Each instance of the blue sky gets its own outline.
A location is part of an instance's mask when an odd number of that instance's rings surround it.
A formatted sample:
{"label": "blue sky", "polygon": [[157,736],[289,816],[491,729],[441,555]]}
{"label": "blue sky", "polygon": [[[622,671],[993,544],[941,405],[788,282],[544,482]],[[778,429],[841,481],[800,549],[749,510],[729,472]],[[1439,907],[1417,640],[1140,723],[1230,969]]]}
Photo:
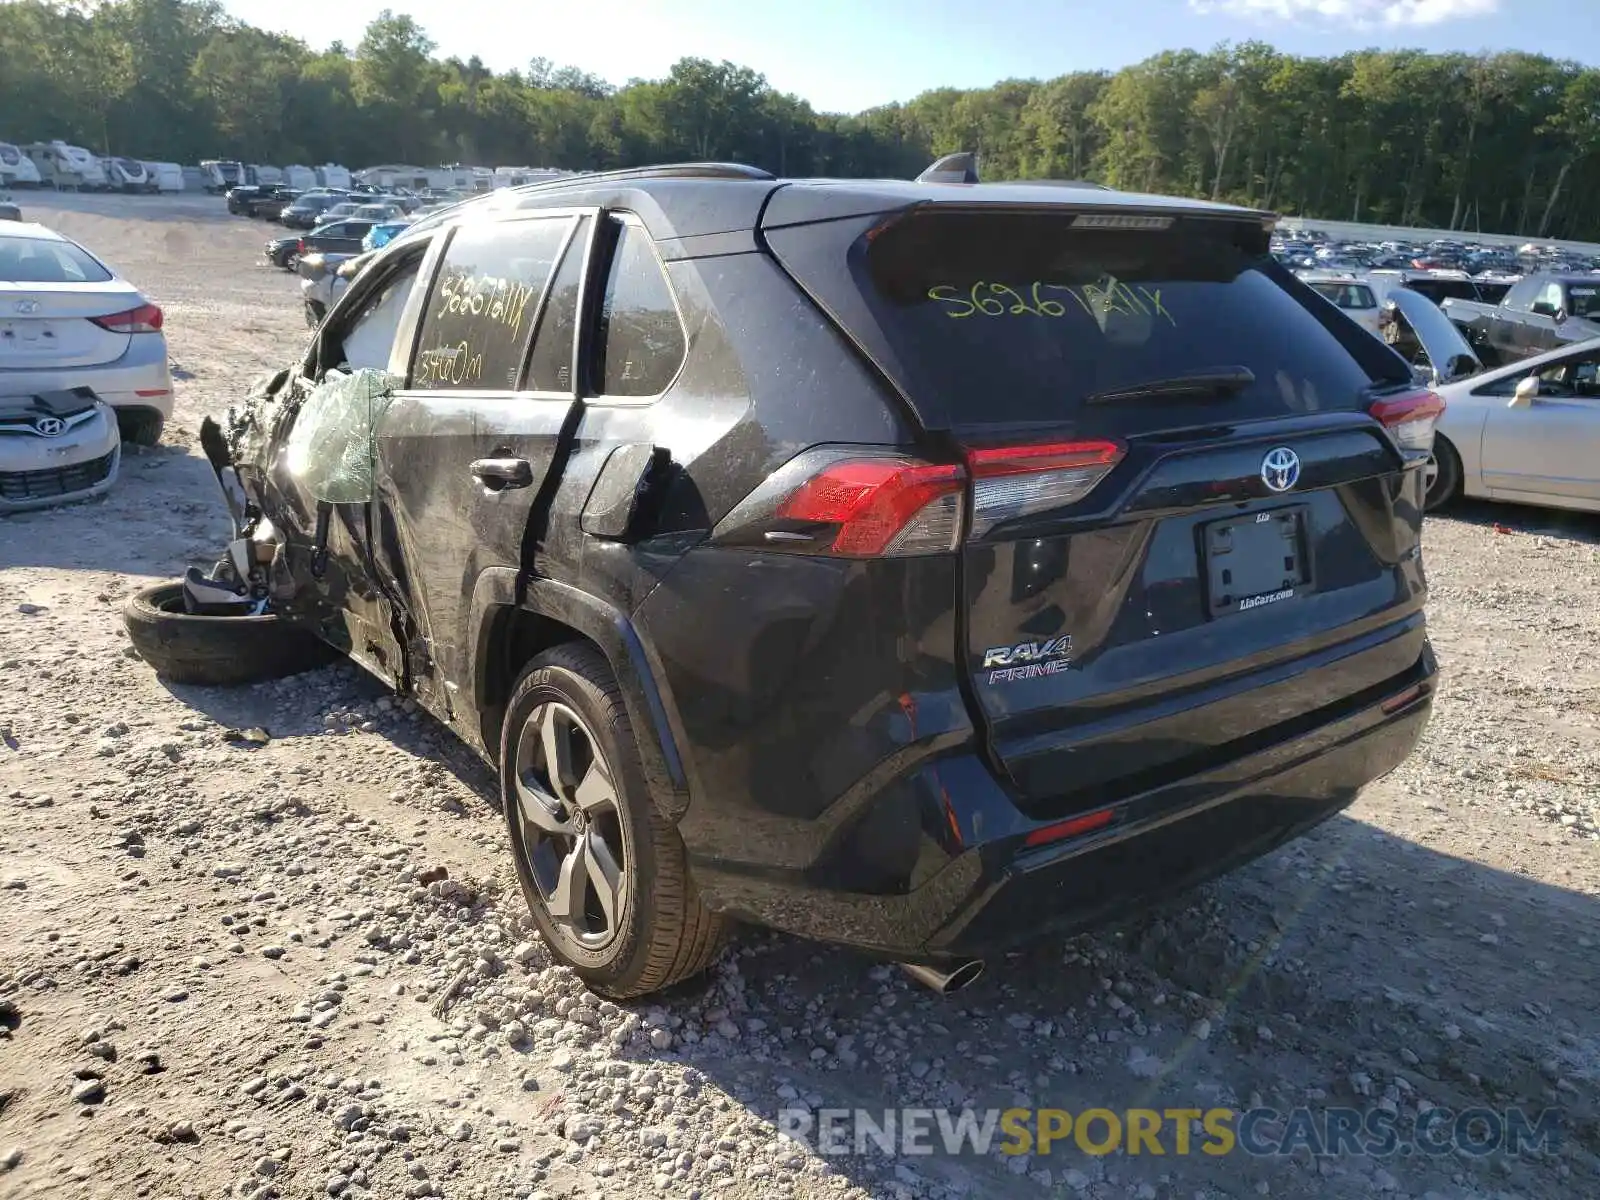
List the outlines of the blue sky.
{"label": "blue sky", "polygon": [[385,6],[414,15],[447,55],[479,56],[494,69],[521,67],[534,55],[582,68],[614,82],[663,75],[675,59],[690,55],[735,61],[764,73],[775,87],[801,95],[822,111],[854,111],[939,86],[981,87],[1005,77],[1047,77],[1078,69],[1116,69],[1165,49],[1199,48],[1256,37],[1297,54],[1334,54],[1365,47],[1417,46],[1432,50],[1518,49],[1595,61],[1600,52],[1600,1],[1584,0],[1546,4],[1517,0],[786,0],[333,0],[223,0],[228,11],[254,25],[293,34],[320,48],[337,39],[354,47],[366,23]]}

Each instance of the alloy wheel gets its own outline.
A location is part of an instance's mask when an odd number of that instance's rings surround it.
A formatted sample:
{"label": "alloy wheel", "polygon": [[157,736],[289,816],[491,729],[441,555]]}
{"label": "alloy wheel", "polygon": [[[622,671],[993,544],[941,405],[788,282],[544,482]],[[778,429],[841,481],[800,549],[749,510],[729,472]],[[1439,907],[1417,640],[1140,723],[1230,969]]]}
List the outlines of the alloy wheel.
{"label": "alloy wheel", "polygon": [[529,870],[549,918],[578,944],[591,951],[600,949],[615,937],[627,896],[627,867],[618,798],[612,774],[594,734],[574,709],[555,700],[534,707],[519,733],[514,764],[514,783],[518,830]]}

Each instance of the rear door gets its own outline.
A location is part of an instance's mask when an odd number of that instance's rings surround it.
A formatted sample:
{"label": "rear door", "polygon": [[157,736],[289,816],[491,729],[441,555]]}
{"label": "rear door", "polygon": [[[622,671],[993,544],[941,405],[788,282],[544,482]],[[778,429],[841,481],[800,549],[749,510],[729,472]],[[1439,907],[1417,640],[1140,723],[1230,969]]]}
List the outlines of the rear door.
{"label": "rear door", "polygon": [[[1572,354],[1538,369],[1539,393],[1528,406],[1515,408],[1503,403],[1489,406],[1484,427],[1481,462],[1484,481],[1494,495],[1513,500],[1544,496],[1586,501],[1600,501],[1600,350]],[[1498,382],[1488,393],[1510,397],[1521,377],[1511,377]]]}
{"label": "rear door", "polygon": [[1191,773],[1284,722],[1321,710],[1325,719],[1416,666],[1423,651],[1419,473],[1369,407],[1415,386],[1403,361],[1270,260],[1261,221],[931,208],[876,227],[849,249],[847,275],[865,305],[844,300],[842,279],[818,263],[816,232],[771,231],[777,253],[833,313],[855,313],[863,343],[897,383],[930,432],[955,441],[972,477],[959,598],[961,655],[994,762],[1039,816],[1078,810]]}
{"label": "rear door", "polygon": [[[595,221],[591,211],[564,210],[514,214],[505,220],[467,224],[449,231],[430,290],[415,300],[416,338],[401,369],[408,376],[379,429],[374,541],[403,609],[412,684],[430,709],[472,737],[469,684],[473,660],[469,631],[473,590],[479,575],[493,567],[521,568],[532,515],[547,500],[546,479],[577,402],[572,367],[584,264]],[[533,370],[527,365],[537,331],[541,339]]]}

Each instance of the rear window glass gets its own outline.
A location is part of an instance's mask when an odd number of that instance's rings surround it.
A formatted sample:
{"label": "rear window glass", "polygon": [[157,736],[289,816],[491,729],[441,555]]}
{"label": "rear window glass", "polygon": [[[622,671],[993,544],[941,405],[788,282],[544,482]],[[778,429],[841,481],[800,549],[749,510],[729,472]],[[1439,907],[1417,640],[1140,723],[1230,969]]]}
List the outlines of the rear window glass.
{"label": "rear window glass", "polygon": [[1376,301],[1371,290],[1364,285],[1329,282],[1314,282],[1310,284],[1312,289],[1325,297],[1342,309],[1352,310],[1376,309]]}
{"label": "rear window glass", "polygon": [[72,243],[50,239],[0,237],[0,281],[24,283],[54,283],[103,282],[112,278],[111,274],[85,251]]}
{"label": "rear window glass", "polygon": [[[1404,380],[1404,366],[1346,318],[1321,304],[1271,260],[1259,226],[1211,221],[1176,225],[1168,230],[1074,229],[1069,215],[965,213],[919,214],[889,225],[870,240],[866,258],[870,305],[913,393],[913,403],[938,409],[955,426],[1050,422],[1108,431],[1310,411],[1357,408],[1375,378]],[[1119,391],[1150,382],[1241,367],[1256,381],[1231,397],[1095,400],[1097,393]]]}
{"label": "rear window glass", "polygon": [[1438,303],[1447,298],[1451,298],[1476,301],[1479,297],[1478,290],[1472,282],[1464,280],[1433,280],[1413,280],[1407,283],[1407,287]]}

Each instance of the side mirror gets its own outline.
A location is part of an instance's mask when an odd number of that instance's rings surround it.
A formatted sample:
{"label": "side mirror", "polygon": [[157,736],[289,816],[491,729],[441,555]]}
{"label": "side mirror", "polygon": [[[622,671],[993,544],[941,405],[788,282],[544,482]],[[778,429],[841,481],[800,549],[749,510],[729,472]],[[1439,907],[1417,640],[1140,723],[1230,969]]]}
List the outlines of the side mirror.
{"label": "side mirror", "polygon": [[1539,381],[1537,376],[1531,375],[1520,380],[1516,387],[1513,397],[1508,406],[1512,408],[1529,408],[1539,393]]}

